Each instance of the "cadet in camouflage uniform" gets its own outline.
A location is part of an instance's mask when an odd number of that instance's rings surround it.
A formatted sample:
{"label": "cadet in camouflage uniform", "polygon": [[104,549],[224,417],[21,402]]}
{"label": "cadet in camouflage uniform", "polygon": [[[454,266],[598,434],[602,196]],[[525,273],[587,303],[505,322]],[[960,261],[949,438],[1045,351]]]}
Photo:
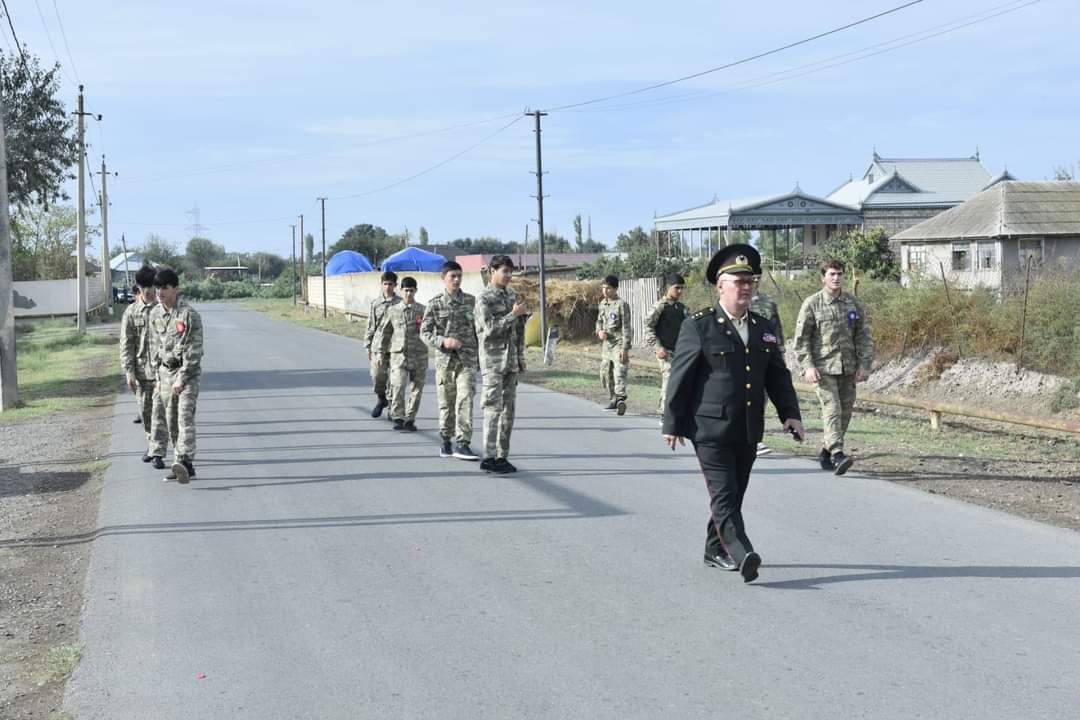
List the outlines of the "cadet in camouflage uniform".
{"label": "cadet in camouflage uniform", "polygon": [[388,388],[390,376],[390,352],[385,342],[376,345],[375,338],[383,338],[382,331],[389,309],[402,301],[395,291],[398,279],[396,273],[387,271],[381,275],[382,295],[371,302],[369,306],[365,336],[365,347],[367,351],[373,385],[377,401],[371,412],[371,417],[378,418],[389,403],[386,395],[393,390]]}
{"label": "cadet in camouflage uniform", "polygon": [[821,268],[823,289],[807,298],[801,306],[795,330],[795,351],[807,381],[816,385],[816,392],[822,407],[824,431],[824,445],[819,458],[822,469],[831,470],[840,475],[847,471],[854,459],[844,453],[844,437],[850,421],[856,396],[856,383],[868,380],[873,358],[873,343],[868,318],[856,297],[842,290],[844,269],[839,261],[829,260]]}
{"label": "cadet in camouflage uniform", "polygon": [[[774,334],[776,338],[778,351],[782,354],[786,351],[781,319],[777,303],[768,295],[759,291],[760,282],[762,276],[759,274],[754,276],[754,293],[749,310],[771,321],[774,327]],[[757,445],[756,455],[760,457],[772,453],[771,449],[760,441]]]}
{"label": "cadet in camouflage uniform", "polygon": [[[389,347],[392,400],[390,411],[395,430],[416,431],[415,421],[425,383],[428,366],[428,348],[420,336],[420,327],[426,306],[414,300],[418,285],[414,277],[404,277],[401,282],[403,301],[391,306],[383,325],[381,345]],[[410,398],[406,409],[406,389],[410,390]]]}
{"label": "cadet in camouflage uniform", "polygon": [[471,461],[480,460],[470,448],[473,431],[473,404],[478,363],[478,342],[474,323],[475,297],[461,291],[462,269],[458,263],[450,261],[443,264],[442,275],[445,291],[429,301],[421,325],[421,338],[435,352],[436,376],[440,421],[440,457],[453,457]]}
{"label": "cadet in camouflage uniform", "polygon": [[153,411],[154,378],[150,363],[150,349],[149,316],[156,303],[156,291],[153,285],[155,276],[154,268],[143,265],[136,274],[136,294],[132,303],[125,309],[121,321],[120,353],[122,366],[128,387],[135,393],[140,411],[140,420],[148,443],[142,459],[144,463],[153,461],[150,434],[152,430]]}
{"label": "cadet in camouflage uniform", "polygon": [[671,370],[671,364],[677,338],[683,321],[688,315],[688,310],[680,300],[685,284],[684,278],[677,274],[670,274],[665,279],[667,289],[664,297],[657,301],[645,322],[644,340],[647,345],[654,347],[661,374],[661,388],[658,411],[661,416],[664,411],[664,400]]}
{"label": "cadet in camouflage uniform", "polygon": [[154,368],[156,381],[154,401],[155,405],[153,436],[154,446],[151,454],[156,458],[155,467],[159,467],[166,450],[163,427],[167,428],[167,438],[173,442],[173,457],[172,472],[166,479],[174,479],[183,484],[195,475],[193,461],[196,451],[195,416],[203,351],[203,329],[200,316],[186,301],[178,297],[179,278],[173,270],[166,268],[157,272],[154,283],[158,293],[158,302],[150,313],[150,364]]}
{"label": "cadet in camouflage uniform", "polygon": [[632,341],[629,305],[618,297],[619,277],[610,275],[604,278],[602,286],[604,298],[599,305],[596,327],[596,335],[601,340],[602,348],[601,377],[603,387],[609,391],[610,404],[604,408],[605,411],[616,410],[619,416],[625,414],[627,397],[626,384],[629,367],[629,353]]}
{"label": "cadet in camouflage uniform", "polygon": [[494,255],[489,264],[491,282],[481,293],[477,301],[475,325],[480,349],[480,364],[483,376],[484,458],[479,467],[485,471],[501,474],[515,472],[516,468],[507,459],[514,420],[518,373],[526,370],[524,336],[525,304],[509,286],[514,268],[512,260],[506,255]]}

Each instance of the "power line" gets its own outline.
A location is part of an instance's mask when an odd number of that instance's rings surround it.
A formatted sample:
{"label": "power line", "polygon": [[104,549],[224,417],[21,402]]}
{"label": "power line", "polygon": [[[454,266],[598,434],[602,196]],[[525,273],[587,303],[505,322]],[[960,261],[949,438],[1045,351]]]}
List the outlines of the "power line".
{"label": "power line", "polygon": [[384,186],[359,193],[328,198],[334,200],[352,199],[367,196],[388,190],[430,173],[439,168],[444,166],[468,153],[494,138],[521,120],[524,116],[519,114],[515,119],[498,129],[498,130],[465,149],[419,172]]}
{"label": "power line", "polygon": [[49,44],[54,56],[68,80],[75,84],[79,84],[71,75],[60,61],[60,56],[56,49],[52,39],[40,4],[40,0],[34,0],[44,30]]}
{"label": "power line", "polygon": [[673,85],[714,73],[779,53],[858,26],[903,10],[920,3],[925,0],[911,0],[911,1],[887,10],[779,47],[768,50],[708,69],[677,78],[633,90],[546,109],[547,112],[556,112],[630,96]]}
{"label": "power line", "polygon": [[0,5],[1,5],[13,38],[25,69],[28,69],[27,59],[21,43],[18,40],[11,16],[6,4],[6,0],[0,0]]}
{"label": "power line", "polygon": [[72,72],[74,73],[77,82],[81,84],[81,79],[77,71],[75,64],[66,35],[56,0],[52,0],[58,24],[71,65]]}
{"label": "power line", "polygon": [[759,76],[721,89],[710,91],[702,90],[668,97],[623,104],[577,109],[572,112],[601,112],[654,107],[695,99],[707,98],[741,90],[751,89],[802,77],[836,67],[849,64],[897,50],[981,23],[1020,10],[1037,3],[1042,0],[1011,0],[1013,1],[919,31],[812,62]]}

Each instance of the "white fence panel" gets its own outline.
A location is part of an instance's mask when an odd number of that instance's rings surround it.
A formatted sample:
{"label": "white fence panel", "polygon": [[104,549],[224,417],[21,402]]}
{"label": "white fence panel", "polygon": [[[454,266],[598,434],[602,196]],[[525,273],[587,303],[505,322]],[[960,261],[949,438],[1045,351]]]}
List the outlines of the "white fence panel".
{"label": "white fence panel", "polygon": [[644,322],[659,297],[661,282],[656,278],[640,278],[634,279],[621,280],[619,286],[619,296],[627,302],[630,307],[634,347],[640,347],[644,345]]}

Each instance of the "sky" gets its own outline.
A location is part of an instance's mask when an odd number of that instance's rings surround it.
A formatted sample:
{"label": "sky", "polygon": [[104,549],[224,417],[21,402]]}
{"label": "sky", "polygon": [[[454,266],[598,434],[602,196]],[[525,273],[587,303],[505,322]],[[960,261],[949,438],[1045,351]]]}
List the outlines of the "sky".
{"label": "sky", "polygon": [[[542,126],[546,230],[572,238],[575,214],[591,220],[593,238],[612,245],[617,234],[662,215],[722,199],[784,193],[796,186],[821,197],[865,170],[874,151],[890,157],[979,157],[993,175],[1006,168],[1020,179],[1048,179],[1056,166],[1080,163],[1080,3],[1075,0],[924,0],[895,13],[781,52],[666,87],[562,110],[555,108],[635,91],[771,50],[902,5],[905,0],[645,3],[637,0],[394,2],[246,0],[99,0],[6,0],[18,39],[45,62],[61,61],[63,96],[73,110],[79,81],[85,85],[86,110],[104,116],[87,124],[90,166],[99,171],[103,153],[109,168],[110,241],[137,246],[152,232],[183,247],[193,233],[196,207],[203,235],[233,251],[291,253],[293,225],[303,213],[306,231],[321,239],[319,197],[325,197],[327,246],[354,224],[369,223],[416,238],[422,225],[436,244],[462,237],[494,236],[508,241],[537,236],[535,120],[525,110],[550,110]],[[14,44],[4,22],[5,51]]]}

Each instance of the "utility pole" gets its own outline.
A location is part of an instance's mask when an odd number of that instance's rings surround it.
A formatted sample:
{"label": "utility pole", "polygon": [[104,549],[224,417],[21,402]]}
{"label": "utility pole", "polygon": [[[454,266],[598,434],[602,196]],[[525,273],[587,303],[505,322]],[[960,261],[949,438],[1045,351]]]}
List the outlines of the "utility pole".
{"label": "utility pole", "polygon": [[322,284],[323,318],[328,317],[327,302],[327,289],[326,266],[326,250],[325,205],[326,197],[317,198],[321,204],[321,212],[322,220],[321,224],[322,252]]}
{"label": "utility pole", "polygon": [[122,244],[124,255],[125,285],[125,290],[129,292],[132,287],[129,266],[129,256],[126,244],[126,238],[125,234],[122,234]]}
{"label": "utility pole", "polygon": [[541,338],[541,346],[546,358],[548,335],[546,304],[546,294],[544,248],[543,182],[541,134],[541,117],[547,114],[539,110],[529,113],[535,117],[536,151],[536,165],[538,215],[537,219],[539,236],[538,245],[539,280]]}
{"label": "utility pole", "polygon": [[111,310],[113,303],[112,280],[108,236],[108,212],[109,204],[107,190],[107,180],[108,174],[104,154],[100,173],[102,180],[100,204],[102,215],[102,232],[103,236],[102,251],[103,262],[102,267],[103,282],[107,305]]}
{"label": "utility pole", "polygon": [[296,225],[294,224],[290,226],[292,231],[292,279],[293,301],[294,307],[297,303],[297,278],[296,274],[297,270],[296,263]]}
{"label": "utility pole", "polygon": [[[18,400],[18,391],[12,279],[11,246],[7,183],[6,153],[3,122],[3,112],[0,110],[0,411],[10,410],[16,407]],[[4,98],[0,98],[1,106]]]}
{"label": "utility pole", "polygon": [[300,294],[302,303],[306,306],[308,301],[306,285],[306,278],[304,258],[305,239],[304,228],[304,216],[302,213],[299,217],[300,243],[299,269],[300,283]]}
{"label": "utility pole", "polygon": [[81,333],[85,332],[86,324],[86,269],[85,256],[86,234],[85,203],[85,127],[84,116],[89,115],[100,121],[103,116],[84,112],[84,85],[79,85],[79,93],[77,101],[77,108],[78,172],[77,276],[77,331]]}

